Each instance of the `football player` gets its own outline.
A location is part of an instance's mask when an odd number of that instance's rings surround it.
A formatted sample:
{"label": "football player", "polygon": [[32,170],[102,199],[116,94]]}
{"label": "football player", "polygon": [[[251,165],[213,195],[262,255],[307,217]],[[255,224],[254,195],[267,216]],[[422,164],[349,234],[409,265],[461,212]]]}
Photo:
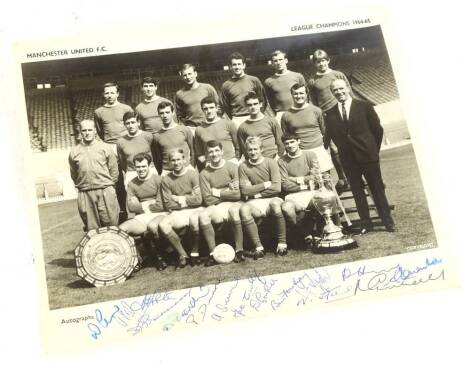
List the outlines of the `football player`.
{"label": "football player", "polygon": [[[96,127],[96,130],[100,138],[105,142],[112,145],[113,151],[117,156],[117,149],[116,144],[118,139],[122,136],[126,134],[126,129],[123,123],[123,117],[126,112],[131,112],[133,111],[131,107],[118,101],[119,93],[119,88],[117,84],[112,82],[110,82],[103,85],[103,96],[105,100],[105,104],[94,111],[94,119]],[[126,216],[126,193],[124,183],[124,178],[122,172],[122,168],[120,168],[118,180],[116,184],[116,193],[118,198],[120,209],[120,217],[123,221]]]}
{"label": "football player", "polygon": [[245,142],[247,153],[247,160],[240,164],[239,169],[240,190],[242,197],[247,200],[240,209],[240,216],[244,230],[255,250],[253,256],[255,260],[264,257],[264,248],[260,240],[258,230],[255,219],[271,215],[274,219],[274,228],[277,238],[277,247],[276,254],[281,255],[287,255],[286,228],[286,224],[283,216],[281,207],[283,200],[277,196],[281,193],[281,179],[278,165],[273,159],[263,156],[262,149],[262,142],[260,138],[256,136],[249,136]]}
{"label": "football player", "polygon": [[[308,82],[309,91],[312,103],[320,108],[325,113],[338,104],[329,87],[333,80],[340,79],[344,81],[349,89],[351,89],[350,84],[346,76],[340,71],[334,70],[329,67],[330,61],[329,55],[324,50],[318,49],[314,51],[312,60],[315,66],[316,71],[313,77]],[[330,143],[331,156],[339,179],[336,185],[336,190],[340,193],[345,190],[349,190],[347,179],[340,161],[338,150],[334,143]]]}
{"label": "football player", "polygon": [[311,185],[319,182],[322,177],[318,161],[314,152],[310,151],[305,151],[300,149],[300,139],[295,135],[287,134],[282,137],[287,152],[278,161],[280,172],[282,190],[286,195],[281,207],[287,223],[304,234],[304,240],[307,245],[313,245],[313,240],[312,231],[314,214],[306,216],[306,210],[309,209],[309,212],[315,211],[312,199],[314,194],[311,190]]}
{"label": "football player", "polygon": [[281,138],[282,134],[280,126],[277,122],[274,117],[264,115],[261,110],[262,108],[262,102],[260,97],[252,91],[244,97],[245,104],[250,114],[248,119],[240,125],[237,135],[241,151],[247,159],[247,150],[245,144],[246,139],[250,136],[257,136],[261,139],[263,148],[262,152],[264,157],[275,158],[283,154],[284,150]]}
{"label": "football player", "polygon": [[155,154],[158,159],[157,164],[157,168],[163,176],[167,174],[172,170],[172,166],[169,160],[169,152],[177,148],[181,148],[184,152],[185,156],[185,162],[190,162],[193,166],[194,164],[193,135],[189,128],[184,125],[177,124],[174,118],[174,108],[172,102],[163,102],[158,105],[158,112],[163,122],[163,126],[158,133],[154,134]]}
{"label": "football player", "polygon": [[200,166],[204,166],[206,161],[207,143],[214,140],[221,142],[223,149],[223,158],[227,161],[238,163],[239,151],[237,136],[237,130],[235,124],[228,119],[220,118],[217,114],[218,105],[216,100],[210,97],[207,97],[201,100],[201,108],[205,116],[205,121],[199,126],[196,129],[194,142],[196,158]]}
{"label": "football player", "polygon": [[[153,227],[158,226],[158,223],[168,214],[163,209],[163,205],[161,195],[161,177],[151,170],[152,159],[150,154],[146,153],[138,153],[133,158],[133,163],[137,175],[129,182],[127,192],[127,203],[129,211],[135,214],[135,217],[122,223],[119,228],[131,235],[138,236],[145,234],[149,228],[149,224],[153,221]],[[158,253],[157,257],[157,270],[162,270],[166,268],[166,264]],[[155,242],[155,248],[158,252],[159,247]],[[158,230],[156,233],[156,239],[158,239]],[[154,234],[156,232],[151,230]]]}
{"label": "football player", "polygon": [[202,201],[199,183],[199,178],[198,174],[195,170],[188,167],[185,161],[185,154],[182,148],[172,149],[168,154],[169,160],[173,170],[162,178],[162,198],[165,209],[171,213],[163,218],[158,224],[158,228],[162,234],[169,242],[177,252],[179,256],[177,267],[184,268],[187,264],[189,258],[183,246],[180,238],[174,230],[180,229],[189,226],[191,231],[192,241],[193,246],[190,253],[194,257],[199,257],[199,225],[198,214],[202,209],[201,205]]}
{"label": "football player", "polygon": [[[126,112],[123,117],[124,125],[127,130],[127,134],[118,139],[117,144],[117,153],[121,169],[123,170],[125,186],[127,187],[130,181],[138,175],[137,170],[134,164],[134,157],[141,152],[151,156],[152,154],[153,135],[149,132],[140,130],[138,121],[137,120],[137,114],[134,112]],[[151,173],[158,174],[151,160],[147,163],[151,164],[149,168]]]}
{"label": "football player", "polygon": [[[208,246],[211,254],[214,249],[216,244],[215,237],[214,226],[220,228],[224,222],[230,222],[235,243],[235,251],[236,253],[234,261],[238,263],[244,261],[243,250],[243,235],[239,212],[241,206],[238,173],[238,164],[228,161],[223,158],[224,154],[222,142],[213,140],[207,143],[207,147],[208,163],[205,168],[200,174],[200,183],[202,198],[204,203],[207,207],[199,214],[200,231]],[[214,260],[212,254],[206,264],[208,266],[214,264]]]}
{"label": "football player", "polygon": [[281,128],[284,135],[294,135],[300,142],[300,149],[313,151],[316,155],[322,172],[330,170],[333,166],[330,155],[323,145],[323,137],[325,130],[322,111],[318,107],[308,103],[308,98],[306,85],[296,83],[291,88],[291,93],[293,101],[293,106],[282,116],[281,123]]}
{"label": "football player", "polygon": [[266,93],[269,103],[275,114],[277,120],[280,124],[282,114],[292,106],[291,87],[295,84],[305,84],[305,80],[302,74],[288,70],[287,66],[288,62],[287,56],[285,52],[281,50],[275,50],[271,55],[271,64],[274,69],[274,74],[265,80]]}
{"label": "football player", "polygon": [[237,127],[248,118],[250,114],[247,107],[244,102],[244,97],[250,92],[254,92],[259,95],[263,110],[267,109],[268,105],[266,94],[263,86],[261,82],[257,77],[245,74],[246,60],[242,54],[236,52],[229,55],[229,67],[232,74],[231,78],[227,80],[222,84],[221,91],[221,98],[223,110],[235,124]]}
{"label": "football player", "polygon": [[152,133],[158,132],[162,126],[162,122],[157,110],[158,105],[163,101],[170,102],[168,99],[157,95],[157,93],[159,82],[157,78],[149,77],[144,77],[141,84],[144,100],[136,106],[137,118],[140,123],[142,130]]}
{"label": "football player", "polygon": [[198,82],[197,77],[197,72],[195,66],[191,64],[184,64],[179,72],[185,86],[176,92],[175,101],[176,114],[179,121],[190,128],[194,135],[196,127],[201,125],[205,120],[205,116],[201,108],[201,100],[208,97],[212,98],[217,105],[219,99],[216,90],[212,85]]}

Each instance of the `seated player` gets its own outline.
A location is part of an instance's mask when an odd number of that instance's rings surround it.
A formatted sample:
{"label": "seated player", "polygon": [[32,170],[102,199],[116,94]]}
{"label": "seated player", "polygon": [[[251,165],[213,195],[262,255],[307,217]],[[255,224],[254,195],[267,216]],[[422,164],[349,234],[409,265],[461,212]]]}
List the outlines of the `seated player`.
{"label": "seated player", "polygon": [[158,106],[158,112],[163,122],[163,126],[158,133],[154,134],[155,154],[158,161],[156,162],[157,168],[161,173],[162,176],[166,175],[172,170],[172,166],[169,160],[169,152],[174,149],[181,148],[185,154],[184,159],[187,165],[190,162],[194,167],[193,134],[187,126],[179,124],[175,121],[173,104],[169,102],[161,102]]}
{"label": "seated player", "polygon": [[[202,201],[199,183],[199,177],[197,172],[186,165],[184,152],[182,148],[178,148],[169,152],[168,156],[173,170],[162,178],[162,198],[165,209],[171,213],[163,218],[158,224],[158,228],[163,235],[177,252],[179,256],[177,267],[184,268],[187,264],[188,256],[182,245],[181,239],[174,231],[185,227],[190,226],[194,248],[190,251],[193,256],[199,256],[198,246],[199,238],[198,214],[202,209],[201,205]],[[149,227],[152,227],[152,233],[156,231],[155,226],[151,222]]]}
{"label": "seated player", "polygon": [[[296,135],[283,135],[283,141],[285,146],[286,152],[278,161],[280,171],[282,191],[286,194],[285,199],[281,206],[286,222],[295,228],[302,231],[304,235],[305,243],[309,245],[313,244],[312,227],[313,222],[306,221],[306,209],[315,210],[312,202],[313,193],[310,189],[311,184],[317,182],[321,179],[321,174],[318,161],[314,152],[310,151],[304,151],[300,149],[300,140]],[[309,219],[313,220],[312,214]]]}
{"label": "seated player", "polygon": [[[147,231],[149,222],[158,222],[168,214],[163,209],[160,186],[161,186],[161,177],[154,173],[152,173],[150,168],[152,160],[150,154],[140,153],[133,157],[133,164],[138,175],[130,181],[128,185],[127,196],[127,204],[130,212],[136,214],[135,217],[122,223],[119,227],[122,230],[133,236],[141,236]],[[157,269],[161,270],[167,267],[159,254],[157,256]]]}
{"label": "seated player", "polygon": [[230,160],[238,163],[239,154],[239,150],[237,138],[237,130],[235,124],[231,121],[227,119],[221,118],[217,115],[218,105],[215,99],[208,97],[201,100],[201,108],[206,119],[196,128],[194,141],[196,158],[198,162],[199,166],[204,166],[206,159],[206,146],[208,141],[215,140],[220,142],[223,147],[223,157],[226,161]]}
{"label": "seated player", "polygon": [[240,188],[241,194],[247,200],[240,209],[240,215],[242,224],[246,234],[255,249],[254,254],[254,260],[264,257],[264,248],[260,240],[257,226],[254,219],[267,216],[273,216],[275,220],[274,228],[277,236],[277,247],[276,254],[281,255],[287,255],[286,226],[281,207],[283,200],[277,196],[281,193],[281,179],[278,165],[274,160],[263,156],[261,139],[256,136],[251,136],[246,139],[245,145],[247,150],[248,159],[240,164],[239,169]]}
{"label": "seated player", "polygon": [[261,140],[263,148],[263,157],[276,158],[284,153],[284,150],[281,138],[282,134],[279,124],[274,117],[266,115],[261,112],[262,102],[259,96],[255,92],[250,92],[244,97],[245,104],[250,114],[248,119],[239,126],[238,133],[239,146],[241,151],[247,160],[247,150],[245,146],[245,142],[248,136],[259,136]]}
{"label": "seated player", "polygon": [[238,263],[244,261],[243,250],[243,235],[239,212],[241,206],[238,173],[238,165],[230,161],[223,159],[224,152],[222,143],[218,141],[212,140],[207,143],[208,164],[200,174],[200,182],[202,198],[204,203],[207,207],[199,214],[199,225],[201,233],[205,240],[209,248],[211,254],[206,264],[207,267],[215,263],[212,256],[212,252],[216,245],[215,238],[214,225],[219,227],[225,222],[230,222],[235,243],[235,257],[234,262]]}
{"label": "seated player", "polygon": [[[152,152],[153,137],[150,132],[140,130],[138,121],[137,120],[137,114],[134,112],[126,112],[123,117],[123,121],[124,125],[127,130],[127,134],[119,138],[117,142],[117,151],[120,167],[124,173],[124,181],[126,188],[130,181],[138,175],[134,163],[134,157],[140,153],[147,154],[151,156]],[[149,160],[149,165],[150,173],[158,174],[153,164],[152,160]]]}

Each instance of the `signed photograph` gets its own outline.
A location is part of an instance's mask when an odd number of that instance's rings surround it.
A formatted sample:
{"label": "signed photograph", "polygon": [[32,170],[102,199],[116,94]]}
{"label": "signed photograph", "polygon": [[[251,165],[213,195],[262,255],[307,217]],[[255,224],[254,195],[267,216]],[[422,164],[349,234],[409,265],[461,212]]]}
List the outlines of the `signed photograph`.
{"label": "signed photograph", "polygon": [[333,21],[292,24],[270,34],[255,27],[238,37],[208,36],[201,29],[184,39],[121,45],[109,42],[51,42],[37,46],[23,45],[17,50],[24,93],[21,125],[30,132],[23,148],[30,150],[31,190],[35,192],[40,235],[35,248],[36,262],[44,287],[43,303],[56,328],[49,332],[56,337],[77,334],[91,341],[142,334],[155,324],[160,332],[188,324],[214,323],[297,307],[392,291],[410,291],[419,286],[445,286],[443,259],[435,254],[412,256],[420,252],[439,249],[409,129],[403,110],[395,73],[380,17],[373,14]]}

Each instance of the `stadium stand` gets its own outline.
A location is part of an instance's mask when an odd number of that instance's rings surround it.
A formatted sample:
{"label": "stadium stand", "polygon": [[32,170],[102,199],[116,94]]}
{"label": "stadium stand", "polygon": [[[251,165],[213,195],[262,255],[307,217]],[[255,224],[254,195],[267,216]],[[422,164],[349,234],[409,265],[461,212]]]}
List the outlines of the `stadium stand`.
{"label": "stadium stand", "polygon": [[30,136],[33,151],[57,150],[68,148],[74,144],[74,133],[72,116],[69,97],[67,91],[63,89],[52,89],[48,90],[43,90],[32,92],[27,95],[26,104],[27,102],[30,129],[33,133]]}

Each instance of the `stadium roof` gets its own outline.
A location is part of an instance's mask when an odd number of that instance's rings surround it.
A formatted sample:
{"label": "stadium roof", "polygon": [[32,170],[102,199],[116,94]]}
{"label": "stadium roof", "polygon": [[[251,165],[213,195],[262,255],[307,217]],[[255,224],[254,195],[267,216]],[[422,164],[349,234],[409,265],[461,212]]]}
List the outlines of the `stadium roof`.
{"label": "stadium roof", "polygon": [[266,62],[272,50],[280,48],[287,51],[289,58],[293,60],[306,58],[315,48],[322,48],[332,55],[351,52],[352,48],[361,47],[370,48],[385,47],[380,25],[364,28],[331,32],[263,39],[207,45],[197,45],[189,47],[167,49],[88,57],[81,57],[66,59],[24,63],[22,66],[24,79],[34,78],[63,77],[85,73],[92,74],[112,73],[120,70],[153,67],[165,67],[187,63],[191,63],[208,66],[217,69],[222,65],[227,63],[226,59],[230,53],[238,51],[244,54],[249,60],[248,64]]}

